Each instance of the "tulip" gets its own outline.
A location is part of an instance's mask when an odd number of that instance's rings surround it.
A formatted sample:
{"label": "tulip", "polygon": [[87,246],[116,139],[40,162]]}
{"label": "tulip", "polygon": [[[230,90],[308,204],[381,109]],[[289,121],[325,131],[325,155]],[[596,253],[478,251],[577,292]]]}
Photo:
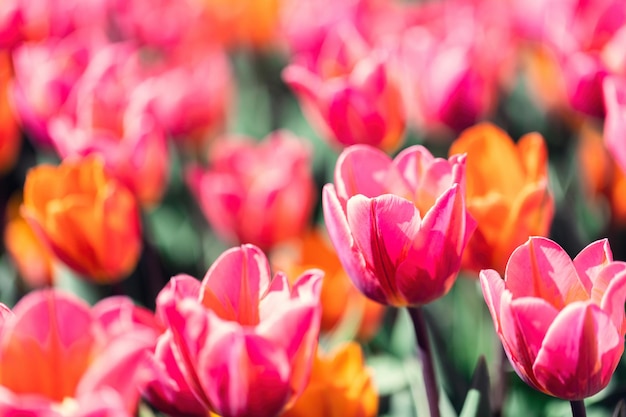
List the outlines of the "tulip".
{"label": "tulip", "polygon": [[292,277],[298,276],[308,269],[318,268],[324,271],[324,275],[320,297],[322,306],[321,331],[329,332],[345,324],[344,320],[356,317],[353,324],[356,335],[363,340],[370,340],[378,330],[384,313],[384,307],[364,296],[352,283],[345,272],[335,251],[322,230],[316,229],[308,232],[300,239],[273,252],[271,257],[272,263]]}
{"label": "tulip", "polygon": [[[184,375],[185,369],[182,362],[176,356],[172,332],[166,328],[159,337],[155,348],[149,357],[149,363],[153,371],[154,378],[147,383],[144,389],[143,395],[155,408],[170,415],[182,415],[192,417],[203,417],[207,415],[205,406],[197,399]],[[171,280],[159,294],[156,303],[156,317],[160,322],[165,323],[167,318],[164,310],[164,306],[170,298],[180,302],[185,298],[197,300],[200,289],[200,281],[193,279],[188,279],[176,277]]]}
{"label": "tulip", "polygon": [[606,146],[611,153],[614,159],[624,173],[626,173],[626,141],[624,136],[624,132],[626,128],[626,77],[610,77],[605,80],[603,85],[606,110],[606,117],[604,127],[604,135]]}
{"label": "tulip", "polygon": [[48,131],[57,151],[62,158],[79,157],[96,154],[102,157],[109,171],[127,186],[137,197],[142,204],[149,206],[159,201],[167,183],[169,155],[164,131],[150,111],[134,103],[136,92],[147,77],[147,72],[141,67],[138,49],[130,44],[112,44],[96,52],[72,91],[74,100],[65,103],[62,113],[48,120]]}
{"label": "tulip", "polygon": [[148,350],[154,343],[154,336],[140,325],[118,328],[118,332],[108,332],[106,327],[118,327],[112,321],[103,317],[102,311],[111,311],[116,303],[119,317],[133,312],[128,310],[135,308],[128,299],[128,304],[116,299],[103,308],[96,305],[93,309],[74,296],[54,290],[41,290],[30,293],[17,303],[12,314],[3,307],[0,322],[0,414],[57,417],[84,417],[98,415],[132,416],[139,400],[139,387],[148,376],[144,361]]}
{"label": "tulip", "polygon": [[453,156],[448,160],[433,157],[425,147],[415,146],[405,149],[393,160],[381,151],[366,145],[355,145],[342,151],[335,168],[335,185],[327,184],[323,190],[323,206],[325,222],[332,242],[346,271],[353,282],[366,296],[380,303],[398,306],[421,306],[446,294],[453,284],[459,270],[463,251],[476,224],[466,210],[464,182],[465,157]]}
{"label": "tulip", "polygon": [[547,238],[532,237],[513,252],[507,265],[504,279],[494,270],[481,270],[480,280],[484,297],[493,318],[495,329],[501,340],[507,355],[516,372],[527,384],[546,394],[572,401],[580,400],[595,394],[607,386],[623,352],[626,329],[624,306],[626,295],[626,263],[613,261],[612,254],[607,240],[596,241],[582,250],[573,261],[559,245]]}
{"label": "tulip", "polygon": [[158,298],[173,340],[174,356],[181,361],[185,378],[196,397],[206,409],[225,417],[252,416],[275,416],[299,396],[308,380],[319,330],[320,311],[319,294],[322,271],[308,270],[291,288],[285,275],[279,271],[272,280],[267,259],[260,249],[252,245],[244,245],[229,250],[222,254],[209,269],[195,297],[180,296],[177,286],[192,288],[194,284],[188,284],[193,278],[185,275],[174,277],[167,292]]}
{"label": "tulip", "polygon": [[302,395],[293,406],[280,416],[285,417],[303,417],[314,416],[337,417],[373,417],[377,415],[378,407],[378,395],[371,372],[364,365],[363,353],[359,345],[353,341],[338,347],[329,354],[325,355],[319,349],[314,361],[310,381]]}
{"label": "tulip", "polygon": [[200,206],[211,226],[223,240],[230,242],[252,243],[265,249],[298,236],[305,230],[315,199],[315,188],[311,172],[310,151],[308,144],[285,131],[276,131],[259,143],[247,138],[235,138],[214,143],[210,157],[211,165],[208,170],[192,166],[187,173],[187,182],[199,201]]}
{"label": "tulip", "polygon": [[504,131],[489,123],[482,123],[464,131],[452,145],[449,151],[450,155],[466,153],[467,157],[466,162],[467,208],[477,222],[478,226],[468,245],[463,261],[463,267],[476,272],[486,268],[492,268],[503,274],[508,259],[515,248],[526,241],[530,235],[547,236],[554,213],[554,200],[548,188],[548,169],[546,144],[540,134],[534,133],[524,135],[516,145]]}
{"label": "tulip", "polygon": [[[314,69],[295,62],[284,70],[283,77],[299,98],[305,113],[311,124],[335,145],[341,147],[357,144],[367,144],[389,151],[396,149],[403,139],[405,127],[405,119],[399,83],[386,64],[388,53],[384,51],[370,50],[353,30],[346,29],[347,34],[339,38],[329,35],[322,50],[332,51],[326,54],[320,53]],[[360,45],[357,52],[350,49],[357,49],[356,45]]]}
{"label": "tulip", "polygon": [[7,221],[4,233],[4,240],[5,246],[15,265],[19,275],[28,286],[33,288],[51,285],[53,283],[54,257],[43,241],[39,239],[35,232],[20,212],[21,198],[14,196],[9,201],[7,209]]}
{"label": "tulip", "polygon": [[134,269],[141,251],[141,226],[137,201],[128,189],[106,173],[103,162],[95,157],[77,161],[65,161],[59,166],[41,165],[29,171],[24,188],[24,202],[22,208],[22,214],[41,239],[45,241],[56,257],[76,272],[96,282],[107,283],[122,280]]}

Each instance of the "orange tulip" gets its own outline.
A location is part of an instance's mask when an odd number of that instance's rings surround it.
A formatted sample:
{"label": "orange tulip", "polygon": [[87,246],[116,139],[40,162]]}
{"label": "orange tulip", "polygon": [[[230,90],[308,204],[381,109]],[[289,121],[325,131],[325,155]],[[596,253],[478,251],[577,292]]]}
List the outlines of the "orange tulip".
{"label": "orange tulip", "polygon": [[87,158],[76,161],[66,161],[57,167],[46,165],[39,166],[28,172],[24,188],[24,202],[21,212],[33,228],[52,250],[56,257],[78,273],[97,282],[104,283],[120,280],[128,275],[136,265],[141,251],[141,227],[137,201],[131,192],[119,182],[105,172],[103,160],[94,158]]}
{"label": "orange tulip", "polygon": [[479,224],[464,253],[463,268],[478,272],[482,269],[494,269],[503,275],[508,258],[516,247],[524,243],[530,235],[544,236],[548,234],[554,212],[554,199],[548,188],[547,163],[547,149],[542,136],[537,133],[531,133],[523,136],[516,145],[505,131],[489,123],[482,123],[464,131],[450,149],[449,155],[467,153],[466,168],[466,186],[468,210]]}
{"label": "orange tulip", "polygon": [[337,417],[372,417],[376,415],[378,410],[378,395],[373,383],[372,375],[364,365],[363,355],[360,347],[357,343],[351,342],[340,347],[329,355],[324,355],[318,350],[314,363],[309,384],[302,394],[292,407],[282,414],[282,417],[303,417],[314,416]]}
{"label": "orange tulip", "polygon": [[282,0],[204,0],[209,23],[211,24],[211,34],[228,46],[249,46],[258,48],[266,46],[275,40],[279,21]]}
{"label": "orange tulip", "polygon": [[52,284],[53,272],[53,255],[41,240],[37,236],[29,224],[20,213],[19,208],[21,202],[20,198],[12,197],[7,208],[7,222],[4,235],[5,247],[13,260],[20,276],[30,287],[40,287]]}
{"label": "orange tulip", "polygon": [[384,312],[384,306],[367,298],[353,285],[343,268],[336,253],[329,242],[320,230],[313,230],[304,235],[300,240],[273,253],[272,260],[278,269],[286,271],[289,278],[298,276],[307,269],[317,268],[322,269],[325,273],[322,283],[321,297],[322,309],[321,330],[327,332],[339,325],[344,317],[355,316],[360,318],[357,335],[360,339],[367,340],[374,336],[378,329]]}
{"label": "orange tulip", "polygon": [[9,53],[0,53],[0,174],[12,168],[17,158],[20,149],[21,137],[15,118],[9,104],[8,87],[12,77],[11,63]]}
{"label": "orange tulip", "polygon": [[578,151],[578,159],[581,172],[580,176],[586,193],[594,200],[605,198],[610,207],[612,223],[616,225],[626,225],[626,175],[617,164],[606,147],[600,130],[586,123],[581,130]]}

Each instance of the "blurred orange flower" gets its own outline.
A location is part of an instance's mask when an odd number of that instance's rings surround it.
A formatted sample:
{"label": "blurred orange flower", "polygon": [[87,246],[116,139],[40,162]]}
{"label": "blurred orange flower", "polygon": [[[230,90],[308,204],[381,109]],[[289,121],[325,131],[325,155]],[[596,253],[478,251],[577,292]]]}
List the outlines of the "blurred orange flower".
{"label": "blurred orange flower", "polygon": [[88,278],[101,283],[117,281],[127,276],[133,269],[138,261],[141,250],[141,228],[138,204],[132,193],[123,185],[105,172],[104,164],[101,159],[88,157],[80,160],[66,160],[59,166],[41,165],[29,171],[26,178],[22,214],[40,237],[47,243],[57,257],[72,269]]}
{"label": "blurred orange flower", "polygon": [[494,269],[503,275],[508,258],[516,247],[522,244],[531,236],[547,236],[554,213],[554,199],[548,188],[547,150],[543,137],[537,133],[531,133],[523,136],[516,145],[505,131],[489,123],[481,123],[464,131],[452,145],[449,154],[467,153],[466,167],[467,195],[467,203],[469,211],[479,224],[464,253],[463,268],[478,272],[482,269]]}
{"label": "blurred orange flower", "polygon": [[6,249],[14,261],[20,277],[31,287],[40,287],[52,284],[53,274],[53,255],[41,240],[37,236],[31,227],[21,214],[19,208],[21,201],[20,196],[14,196],[9,201],[7,209],[7,223],[5,228],[4,239]]}
{"label": "blurred orange flower", "polygon": [[611,211],[611,222],[616,225],[626,225],[626,175],[617,164],[607,149],[601,132],[599,128],[595,128],[589,124],[585,124],[581,128],[577,155],[579,164],[581,170],[580,177],[587,195],[595,199],[606,198]]}
{"label": "blurred orange flower", "polygon": [[204,0],[213,37],[214,36],[228,46],[249,46],[257,48],[265,47],[275,40],[279,19],[281,7],[283,0]]}
{"label": "blurred orange flower", "polygon": [[5,52],[0,53],[0,173],[5,172],[12,168],[16,161],[20,149],[21,137],[14,115],[9,103],[8,91],[8,87],[12,78],[11,62],[9,53]]}
{"label": "blurred orange flower", "polygon": [[315,358],[309,383],[303,393],[291,408],[282,414],[282,417],[303,417],[314,416],[337,417],[365,417],[376,416],[378,409],[378,394],[373,382],[372,375],[364,365],[363,353],[359,345],[353,341],[340,347],[329,355],[322,355],[319,349]]}
{"label": "blurred orange flower", "polygon": [[312,230],[305,234],[300,240],[273,252],[272,261],[278,269],[285,271],[288,277],[297,277],[307,269],[316,268],[322,269],[325,273],[322,283],[321,300],[322,308],[321,331],[330,331],[340,324],[343,318],[348,317],[352,314],[356,317],[360,317],[357,334],[360,339],[367,340],[374,336],[378,329],[384,312],[384,306],[365,297],[352,283],[343,268],[335,251],[320,230]]}

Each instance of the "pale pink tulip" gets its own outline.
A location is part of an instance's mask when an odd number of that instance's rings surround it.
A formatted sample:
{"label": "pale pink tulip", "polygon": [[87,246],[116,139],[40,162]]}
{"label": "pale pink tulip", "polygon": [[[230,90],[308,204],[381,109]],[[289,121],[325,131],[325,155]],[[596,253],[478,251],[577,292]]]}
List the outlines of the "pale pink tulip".
{"label": "pale pink tulip", "polygon": [[381,151],[365,145],[356,145],[346,149],[340,156],[335,169],[335,185],[327,184],[323,191],[324,216],[329,234],[342,263],[353,282],[366,296],[381,303],[397,306],[419,306],[430,302],[446,294],[453,284],[459,271],[462,254],[468,240],[476,225],[466,210],[464,184],[464,156],[452,156],[449,160],[433,157],[425,147],[415,146],[405,149],[393,160]]}
{"label": "pale pink tulip", "polygon": [[311,169],[311,150],[308,143],[286,131],[276,131],[258,143],[252,139],[243,137],[225,138],[215,143],[210,156],[210,166],[208,170],[192,166],[187,173],[187,180],[211,226],[225,241],[241,243],[249,242],[265,249],[298,236],[305,231],[315,200],[315,190]]}
{"label": "pale pink tulip", "polygon": [[116,298],[106,301],[92,309],[77,297],[54,290],[40,290],[25,296],[16,306],[11,316],[3,307],[0,340],[0,415],[20,415],[62,417],[113,416],[128,417],[133,415],[139,399],[139,388],[151,377],[146,361],[148,352],[155,343],[155,334],[143,323],[131,320],[125,324],[120,323],[121,317],[137,315],[131,300]]}
{"label": "pale pink tulip", "polygon": [[219,257],[206,274],[195,298],[180,295],[177,287],[195,279],[188,276],[177,276],[164,295],[158,299],[172,335],[174,355],[182,363],[184,376],[192,391],[205,408],[225,417],[251,416],[264,417],[275,416],[301,393],[307,383],[319,331],[321,309],[319,299],[322,271],[310,270],[304,273],[291,288],[284,273],[278,272],[272,279],[267,258],[259,248],[251,245],[244,245],[227,251]]}
{"label": "pale pink tulip", "polygon": [[626,77],[607,77],[604,82],[604,101],[606,109],[606,115],[604,127],[604,138],[606,146],[623,172],[626,173]]}
{"label": "pale pink tulip", "polygon": [[520,377],[531,386],[544,393],[567,400],[580,400],[595,394],[607,386],[624,350],[625,319],[624,304],[626,297],[626,263],[613,261],[611,251],[607,240],[596,241],[582,250],[573,261],[559,245],[547,238],[532,237],[513,252],[507,265],[504,281],[495,270],[481,270],[480,279],[484,297],[492,316],[496,330],[512,365]]}

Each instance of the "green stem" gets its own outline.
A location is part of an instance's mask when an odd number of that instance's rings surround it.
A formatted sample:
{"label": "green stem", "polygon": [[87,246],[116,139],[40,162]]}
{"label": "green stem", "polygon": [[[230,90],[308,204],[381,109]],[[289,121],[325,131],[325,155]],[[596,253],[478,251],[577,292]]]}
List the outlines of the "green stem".
{"label": "green stem", "polygon": [[438,387],[435,375],[431,350],[430,346],[427,326],[421,307],[407,307],[412,320],[417,342],[418,352],[419,358],[421,362],[426,392],[430,413],[430,417],[440,417],[439,406],[439,396]]}
{"label": "green stem", "polygon": [[572,416],[575,417],[586,417],[586,411],[585,407],[584,402],[583,400],[571,400],[570,403],[572,411]]}

